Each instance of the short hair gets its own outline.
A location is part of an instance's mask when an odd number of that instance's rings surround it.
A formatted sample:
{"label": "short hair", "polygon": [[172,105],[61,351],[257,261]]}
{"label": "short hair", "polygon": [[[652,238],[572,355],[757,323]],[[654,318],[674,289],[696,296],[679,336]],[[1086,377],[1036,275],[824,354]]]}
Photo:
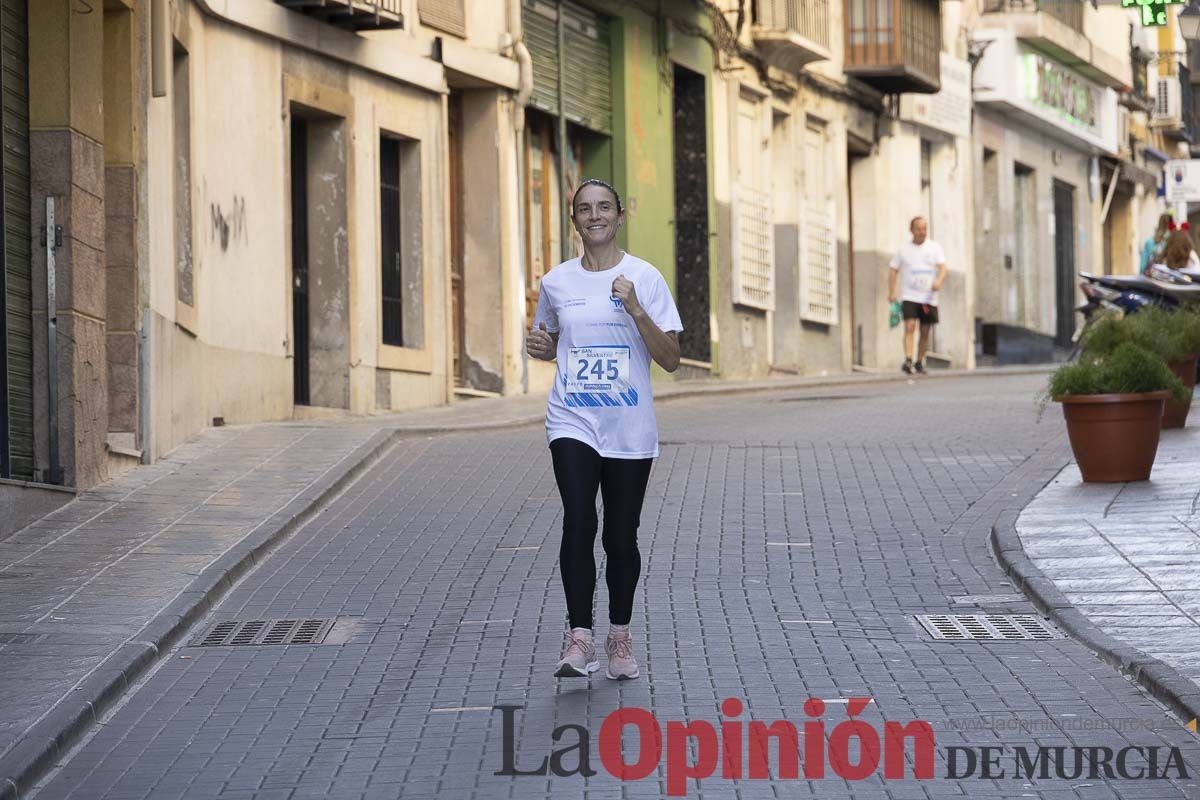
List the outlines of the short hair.
{"label": "short hair", "polygon": [[623,206],[620,194],[612,185],[605,181],[597,178],[589,178],[582,181],[576,188],[572,196],[570,212],[572,217],[574,216],[574,201],[580,191],[584,188],[589,185],[602,187],[612,193],[616,201],[618,213],[622,213],[625,210]]}
{"label": "short hair", "polygon": [[912,228],[918,220],[925,221],[927,222],[926,218],[922,215],[918,215],[913,217],[910,221],[909,227],[911,231]]}

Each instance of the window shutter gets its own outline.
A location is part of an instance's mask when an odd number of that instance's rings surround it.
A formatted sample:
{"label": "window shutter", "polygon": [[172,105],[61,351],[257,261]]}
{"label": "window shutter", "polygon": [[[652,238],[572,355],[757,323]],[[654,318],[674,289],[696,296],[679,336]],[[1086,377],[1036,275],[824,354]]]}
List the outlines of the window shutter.
{"label": "window shutter", "polygon": [[739,184],[735,191],[732,214],[733,297],[735,304],[767,310],[774,310],[774,252],[773,219],[770,194]]}
{"label": "window shutter", "polygon": [[466,34],[465,0],[418,0],[418,11],[421,22],[426,25],[464,38]]}
{"label": "window shutter", "polygon": [[558,86],[557,6],[544,0],[523,0],[523,37],[532,59],[533,75],[533,88],[529,105],[556,116],[559,112]]}
{"label": "window shutter", "polygon": [[803,202],[801,212],[802,216],[800,238],[801,249],[800,302],[800,317],[805,320],[834,326],[838,321],[838,282],[836,252],[835,214],[833,202]]}
{"label": "window shutter", "polygon": [[[532,57],[534,86],[529,105],[554,115],[564,113],[568,121],[597,132],[612,134],[612,70],[610,40],[607,24],[602,16],[569,2],[557,3],[547,0],[523,0],[524,39]],[[559,88],[558,15],[561,10],[564,16],[564,44],[565,50],[564,97],[560,105]]]}
{"label": "window shutter", "polygon": [[611,135],[612,121],[612,76],[611,53],[607,22],[596,13],[570,3],[563,3],[561,7],[565,16],[564,44],[567,63],[564,78],[564,109],[567,119],[591,130]]}

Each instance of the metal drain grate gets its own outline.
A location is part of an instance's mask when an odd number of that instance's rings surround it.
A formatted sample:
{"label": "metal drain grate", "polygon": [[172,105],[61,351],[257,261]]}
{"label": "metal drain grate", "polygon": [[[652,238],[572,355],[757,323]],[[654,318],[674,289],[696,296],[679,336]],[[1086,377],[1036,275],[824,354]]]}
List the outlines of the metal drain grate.
{"label": "metal drain grate", "polygon": [[336,620],[332,618],[322,619],[304,619],[225,621],[214,625],[195,642],[195,646],[205,647],[316,644],[322,643]]}
{"label": "metal drain grate", "polygon": [[934,614],[916,616],[919,622],[930,635],[939,640],[1044,640],[1062,638],[1060,633],[1036,615],[952,615]]}

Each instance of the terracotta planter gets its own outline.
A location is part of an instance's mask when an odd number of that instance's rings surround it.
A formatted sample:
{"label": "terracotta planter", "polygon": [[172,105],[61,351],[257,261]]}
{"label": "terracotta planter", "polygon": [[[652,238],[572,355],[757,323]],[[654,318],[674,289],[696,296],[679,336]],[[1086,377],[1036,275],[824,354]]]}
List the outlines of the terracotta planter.
{"label": "terracotta planter", "polygon": [[1165,429],[1172,429],[1184,427],[1191,405],[1191,391],[1196,382],[1197,362],[1197,356],[1169,363],[1170,370],[1189,388],[1189,394],[1187,402],[1181,402],[1171,399],[1166,400],[1162,426]]}
{"label": "terracotta planter", "polygon": [[1071,445],[1084,482],[1121,482],[1149,480],[1157,450],[1164,406],[1169,393],[1165,391],[1145,393],[1089,395],[1067,395],[1055,399],[1062,403]]}

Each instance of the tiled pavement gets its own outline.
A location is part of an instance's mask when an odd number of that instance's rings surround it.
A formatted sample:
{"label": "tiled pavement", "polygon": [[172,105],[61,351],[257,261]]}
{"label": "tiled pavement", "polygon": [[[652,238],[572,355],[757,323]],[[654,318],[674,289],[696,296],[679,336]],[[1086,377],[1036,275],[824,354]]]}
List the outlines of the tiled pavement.
{"label": "tiled pavement", "polygon": [[333,426],[319,423],[213,429],[157,464],[137,469],[99,488],[81,493],[78,499],[0,543],[0,757],[12,749],[32,726],[84,680],[92,678],[121,647],[137,646],[143,627],[191,586],[198,574],[332,471],[349,469],[359,448],[370,442],[378,429],[367,424]]}
{"label": "tiled pavement", "polygon": [[[951,643],[931,641],[912,624],[913,613],[1032,610],[1025,601],[974,608],[953,598],[1013,592],[988,551],[988,529],[996,517],[1029,501],[1067,459],[1059,424],[1034,425],[1032,397],[1041,378],[937,381],[679,401],[660,408],[664,449],[654,472],[643,518],[644,581],[634,625],[646,676],[634,682],[557,682],[549,675],[560,646],[563,606],[556,568],[559,509],[542,432],[535,429],[416,438],[394,448],[232,590],[208,620],[329,616],[353,618],[345,643],[310,646],[175,649],[41,788],[38,798],[660,797],[665,791],[662,768],[644,780],[621,784],[602,770],[591,779],[497,776],[503,757],[501,702],[521,705],[516,738],[517,765],[526,769],[547,754],[555,726],[576,722],[592,732],[592,766],[600,770],[595,743],[604,717],[618,706],[644,706],[661,720],[719,720],[718,703],[729,696],[746,702],[744,719],[805,721],[804,699],[872,696],[865,721],[928,719],[937,731],[939,777],[946,772],[941,750],[950,745],[1177,746],[1192,777],[1185,780],[1013,779],[981,779],[772,781],[708,779],[687,785],[692,796],[855,798],[1200,798],[1200,742],[1146,694],[1074,641]],[[830,703],[825,718],[831,730],[844,716],[844,705]]]}
{"label": "tiled pavement", "polygon": [[1127,484],[1083,484],[1075,464],[1068,465],[1022,513],[1016,527],[1026,554],[1075,607],[1107,634],[1166,663],[1184,677],[1200,684],[1200,428],[1193,426],[1182,430],[1164,431],[1151,481]]}
{"label": "tiled pavement", "polygon": [[[332,492],[364,466],[363,461],[397,436],[535,422],[544,414],[544,397],[533,395],[472,402],[379,416],[210,429],[154,466],[141,468],[79,496],[78,500],[0,542],[0,797],[10,777],[21,778],[54,757],[74,732],[81,729],[205,608],[211,592],[226,586],[229,571],[241,569],[305,518],[319,498]],[[720,393],[772,386],[804,387],[836,381],[859,386],[896,380],[896,375],[854,375],[831,378],[809,377],[742,382],[692,381],[663,385],[659,396]]]}

